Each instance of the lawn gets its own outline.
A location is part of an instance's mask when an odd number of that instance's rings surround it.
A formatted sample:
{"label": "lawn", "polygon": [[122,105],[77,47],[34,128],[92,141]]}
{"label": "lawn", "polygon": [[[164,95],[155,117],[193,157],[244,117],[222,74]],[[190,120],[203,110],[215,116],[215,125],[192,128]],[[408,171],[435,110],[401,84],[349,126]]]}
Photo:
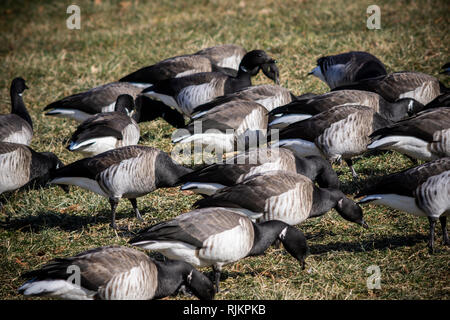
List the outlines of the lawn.
{"label": "lawn", "polygon": [[[450,7],[447,1],[338,1],[227,1],[132,1],[79,0],[75,2],[81,9],[81,30],[69,30],[66,25],[66,9],[73,1],[3,1],[0,5],[0,57],[2,68],[0,79],[0,113],[10,113],[9,85],[14,77],[20,76],[26,79],[29,89],[22,96],[34,122],[35,133],[31,146],[38,151],[53,151],[67,164],[81,157],[66,150],[67,140],[78,125],[74,121],[45,117],[42,111],[47,104],[68,95],[113,81],[139,68],[172,56],[194,52],[202,48],[223,43],[237,43],[248,49],[263,49],[278,60],[282,85],[298,95],[307,92],[324,93],[329,88],[316,78],[306,76],[320,56],[355,50],[368,51],[381,59],[390,71],[410,70],[424,72],[438,77],[445,85],[450,86],[450,78],[437,74],[441,66],[450,60],[449,41]],[[343,220],[334,210],[320,218],[308,220],[298,227],[306,234],[311,251],[305,270],[282,249],[269,248],[265,256],[248,258],[225,267],[218,299],[450,299],[449,262],[450,248],[442,246],[441,229],[437,227],[436,253],[429,255],[427,246],[428,220],[383,207],[365,205],[363,211],[370,230]],[[0,213],[0,299],[23,299],[15,292],[21,284],[20,273],[36,268],[56,257],[69,256],[94,247],[112,244],[125,244],[133,233],[156,222],[172,218],[190,210],[192,204],[201,197],[174,188],[156,191],[137,200],[146,222],[137,221],[127,200],[120,201],[117,219],[118,226],[128,226],[130,232],[117,232],[109,227],[109,205],[106,199],[75,187],[67,194],[57,186],[11,195]],[[358,158],[354,166],[360,178],[354,182],[346,164],[334,166],[343,184],[343,191],[352,197],[367,179],[402,170],[414,165],[409,159],[397,153],[390,152],[379,155]],[[141,144],[171,152],[170,137],[174,129],[162,120],[141,124]],[[366,27],[367,7],[375,3],[381,8],[381,30],[370,30]],[[367,267],[377,265],[381,273],[381,288],[367,289]],[[258,75],[253,84],[269,83],[268,79]],[[168,299],[185,299],[190,297],[179,295]],[[211,270],[206,267],[203,271],[211,275]]]}

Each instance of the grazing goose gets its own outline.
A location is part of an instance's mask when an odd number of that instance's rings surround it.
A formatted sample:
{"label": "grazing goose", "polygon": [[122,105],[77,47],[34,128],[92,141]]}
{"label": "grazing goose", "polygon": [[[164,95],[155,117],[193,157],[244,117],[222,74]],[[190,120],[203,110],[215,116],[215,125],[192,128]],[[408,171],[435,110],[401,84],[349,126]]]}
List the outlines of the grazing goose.
{"label": "grazing goose", "polygon": [[320,187],[339,188],[339,179],[328,161],[319,156],[311,156],[303,158],[296,157],[291,150],[284,148],[273,149],[269,148],[258,148],[240,154],[222,163],[209,165],[203,168],[196,170],[181,177],[179,181],[184,184],[180,190],[190,190],[196,193],[207,195],[212,195],[222,188],[239,183],[246,179],[252,175],[274,170],[282,170],[301,174],[318,183]]}
{"label": "grazing goose", "polygon": [[334,90],[342,90],[346,89],[359,90],[363,90],[377,93],[391,103],[403,98],[411,98],[425,105],[429,103],[439,95],[449,90],[435,77],[419,72],[410,72],[404,71],[402,72],[397,72],[371,79],[362,80],[357,83],[343,86],[335,88]]}
{"label": "grazing goose", "polygon": [[450,213],[450,158],[447,157],[396,173],[384,177],[379,181],[360,192],[357,196],[366,196],[359,203],[371,203],[388,206],[395,209],[408,212],[414,215],[428,217],[430,228],[428,247],[432,253],[434,249],[434,237],[435,225],[439,217],[442,227],[443,241],[446,246],[450,244],[446,227],[447,217]]}
{"label": "grazing goose", "polygon": [[[142,94],[154,99],[158,99],[167,105],[177,110],[183,114],[189,117],[194,108],[210,101],[217,97],[234,92],[246,87],[251,86],[251,77],[257,74],[263,65],[275,65],[275,60],[271,59],[263,50],[254,50],[247,53],[242,60],[236,77],[226,75],[220,72],[206,72],[194,74],[182,77],[165,80],[157,83],[142,91]],[[277,81],[277,77],[272,77],[273,81]]]}
{"label": "grazing goose", "polygon": [[441,67],[441,71],[439,73],[441,74],[450,75],[450,62],[449,62],[445,64]]}
{"label": "grazing goose", "polygon": [[115,106],[118,96],[122,94],[127,94],[132,96],[134,100],[143,89],[128,82],[113,82],[100,86],[96,87],[87,91],[75,94],[54,102],[46,106],[43,110],[50,110],[45,115],[72,119],[79,122],[83,122],[94,114],[105,112],[111,112],[115,110]]}
{"label": "grazing goose", "polygon": [[18,288],[18,292],[26,296],[44,296],[72,300],[142,300],[159,299],[176,293],[182,285],[186,285],[197,298],[211,300],[215,294],[214,285],[207,277],[187,263],[182,261],[167,260],[163,262],[152,259],[143,252],[123,246],[105,246],[85,251],[72,257],[54,259],[39,269],[25,273],[22,277],[31,279]]}
{"label": "grazing goose", "polygon": [[134,238],[128,241],[132,244],[146,249],[159,251],[170,259],[183,260],[197,267],[212,266],[215,276],[216,291],[219,291],[220,274],[222,266],[235,262],[248,256],[262,255],[268,247],[278,239],[282,242],[286,250],[304,266],[308,248],[304,234],[298,229],[276,220],[256,224],[252,222],[250,218],[231,209],[216,207],[196,210],[183,214],[171,220],[159,223],[142,231]]}
{"label": "grazing goose", "polygon": [[428,161],[450,156],[450,108],[436,108],[421,112],[415,116],[378,130],[371,134],[372,142],[368,145],[368,149],[394,150],[413,158]]}
{"label": "grazing goose", "polygon": [[26,185],[34,185],[32,184],[44,185],[49,181],[51,172],[63,166],[63,164],[52,152],[36,152],[28,146],[20,144],[5,142],[0,142],[0,194],[20,188]]}
{"label": "grazing goose", "polygon": [[362,154],[367,151],[367,145],[370,141],[369,135],[376,130],[392,123],[385,119],[371,108],[363,106],[353,105],[334,107],[305,120],[294,123],[279,131],[279,141],[274,144],[277,146],[283,146],[292,150],[298,156],[319,155],[333,162],[344,159],[352,171],[352,175],[356,178],[357,174],[353,167],[351,158]]}
{"label": "grazing goose", "polygon": [[0,142],[7,142],[29,145],[33,136],[33,126],[32,121],[23,101],[22,94],[28,88],[25,83],[25,80],[21,78],[14,78],[10,86],[11,106],[11,113],[0,115]]}
{"label": "grazing goose", "polygon": [[227,95],[221,96],[216,98],[210,102],[200,105],[193,110],[191,118],[194,119],[199,118],[217,106],[230,101],[243,100],[247,100],[256,102],[264,106],[269,111],[277,107],[287,104],[296,98],[289,90],[277,85],[258,85],[256,86],[251,86]]}
{"label": "grazing goose", "polygon": [[197,201],[194,206],[201,208],[208,207],[219,207],[234,208],[246,214],[263,214],[259,221],[279,220],[291,225],[297,225],[309,218],[321,216],[333,208],[346,220],[359,224],[367,228],[361,208],[338,189],[317,187],[309,178],[296,173],[284,171],[268,171],[268,172],[251,176],[240,183],[222,189],[209,197]]}
{"label": "grazing goose", "polygon": [[357,51],[352,51],[330,56],[322,57],[317,60],[317,66],[307,75],[314,75],[324,82],[332,89],[357,82],[363,79],[371,78],[387,74],[384,64],[377,58],[370,53]]}
{"label": "grazing goose", "polygon": [[244,148],[249,140],[246,140],[251,133],[261,132],[265,134],[267,127],[267,110],[261,105],[252,101],[238,100],[219,105],[202,117],[197,119],[184,128],[177,131],[173,137],[172,142],[181,144],[188,143],[199,143],[204,146],[225,152],[234,151],[239,147]]}
{"label": "grazing goose", "polygon": [[173,161],[168,154],[156,148],[143,146],[126,146],[102,153],[96,156],[79,160],[59,169],[53,174],[51,183],[58,184],[75,185],[108,198],[111,206],[111,226],[116,230],[115,217],[116,208],[121,197],[128,198],[132,205],[137,218],[142,219],[137,206],[136,198],[143,196],[159,188],[171,187],[175,185],[179,178],[192,170],[180,165]]}
{"label": "grazing goose", "polygon": [[138,117],[135,108],[133,98],[129,95],[120,95],[117,99],[115,106],[115,112],[110,112],[97,114],[89,118],[79,125],[70,140],[68,150],[81,153],[85,156],[94,156],[100,153],[123,146],[134,145],[138,143],[140,136],[140,129],[134,118]]}
{"label": "grazing goose", "polygon": [[361,105],[371,107],[383,117],[392,121],[399,121],[418,112],[424,108],[423,105],[411,98],[404,98],[392,103],[387,101],[376,93],[358,90],[341,90],[339,91],[334,91],[315,96],[310,99],[295,100],[288,104],[277,108],[271,111],[268,115],[272,118],[269,126],[272,128],[283,128],[291,123],[303,120],[336,106],[351,105]]}
{"label": "grazing goose", "polygon": [[155,64],[140,69],[120,79],[119,82],[131,82],[144,88],[163,80],[180,77],[197,73],[206,72],[221,72],[232,75],[236,75],[239,64],[246,52],[245,48],[235,45],[221,45],[203,49],[193,54],[176,56],[161,61]]}

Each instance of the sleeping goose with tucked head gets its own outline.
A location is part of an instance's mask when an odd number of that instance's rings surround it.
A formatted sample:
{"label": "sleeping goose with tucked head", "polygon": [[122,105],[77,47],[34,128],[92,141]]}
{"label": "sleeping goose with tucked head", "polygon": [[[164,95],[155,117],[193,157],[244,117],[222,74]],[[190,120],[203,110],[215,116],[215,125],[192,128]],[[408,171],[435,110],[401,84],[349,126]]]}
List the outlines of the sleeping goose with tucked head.
{"label": "sleeping goose with tucked head", "polygon": [[0,142],[0,194],[20,188],[28,184],[29,185],[37,184],[39,186],[44,186],[50,179],[50,174],[55,170],[63,166],[63,163],[59,160],[57,156],[50,152],[37,152],[28,146],[20,144],[5,142]]}
{"label": "sleeping goose with tucked head", "polygon": [[45,106],[44,110],[50,110],[45,115],[72,119],[78,122],[82,122],[94,115],[98,113],[110,112],[114,111],[118,96],[125,94],[132,96],[134,100],[143,89],[128,82],[113,82],[96,87],[86,91],[69,96]]}
{"label": "sleeping goose with tucked head", "polygon": [[450,156],[450,108],[434,108],[420,113],[415,116],[377,130],[370,135],[372,142],[368,145],[368,149],[393,150],[401,153],[413,158],[428,161]]}
{"label": "sleeping goose with tucked head", "polygon": [[411,98],[417,101],[423,105],[427,104],[441,94],[449,90],[435,77],[419,72],[415,72],[401,71],[369,79],[362,80],[354,84],[345,85],[336,88],[333,90],[363,90],[377,93],[390,102],[394,102],[400,99],[407,98]]}
{"label": "sleeping goose with tucked head", "polygon": [[138,112],[135,108],[133,98],[129,95],[120,95],[117,99],[114,112],[100,113],[89,118],[79,125],[70,140],[67,149],[70,151],[79,152],[85,156],[93,156],[106,151],[120,147],[130,145],[134,145],[138,143],[140,136],[140,128],[134,119],[139,117]]}
{"label": "sleeping goose with tucked head", "polygon": [[422,165],[389,175],[383,177],[375,183],[370,184],[356,196],[365,196],[358,202],[361,204],[366,203],[370,203],[387,206],[397,210],[405,211],[414,215],[427,217],[430,224],[430,229],[428,246],[432,253],[434,249],[434,240],[435,224],[439,218],[442,228],[443,242],[446,246],[450,244],[446,227],[447,217],[450,213],[450,158],[448,157],[426,163]]}
{"label": "sleeping goose with tucked head", "polygon": [[211,195],[224,188],[239,183],[253,175],[269,171],[278,170],[299,173],[318,183],[320,187],[339,188],[339,180],[335,172],[328,161],[321,157],[315,156],[310,156],[302,158],[296,157],[294,153],[290,150],[285,148],[258,148],[237,155],[229,159],[222,163],[212,164],[189,173],[181,177],[179,181],[183,184],[180,190],[188,190],[205,195]]}
{"label": "sleeping goose with tucked head", "polygon": [[197,267],[212,266],[215,274],[216,291],[219,291],[220,272],[224,265],[232,263],[249,256],[262,255],[270,245],[279,239],[290,254],[300,262],[303,268],[308,249],[304,234],[298,229],[278,220],[274,220],[261,223],[253,223],[250,218],[231,209],[215,207],[195,210],[178,216],[174,219],[156,224],[142,231],[135,237],[129,241],[133,245],[146,249],[159,251],[168,258],[185,261]]}
{"label": "sleeping goose with tucked head", "polygon": [[345,219],[366,227],[361,208],[338,189],[317,187],[309,178],[296,173],[284,171],[269,171],[264,173],[251,176],[245,180],[230,187],[223,188],[209,197],[197,201],[194,206],[202,208],[209,207],[220,207],[233,208],[245,214],[253,215],[262,214],[258,221],[280,220],[290,225],[297,225],[309,218],[321,216],[333,208]]}
{"label": "sleeping goose with tucked head", "polygon": [[387,101],[378,94],[373,92],[358,90],[338,90],[315,96],[309,99],[295,100],[285,105],[272,110],[269,114],[271,123],[268,125],[272,128],[282,128],[292,123],[306,119],[321,112],[328,110],[333,107],[348,105],[361,105],[369,107],[373,109],[383,117],[392,121],[399,121],[418,112],[424,108],[422,104],[411,98],[404,98],[392,103]]}
{"label": "sleeping goose with tucked head", "polygon": [[[261,105],[253,101],[237,100],[225,103],[216,107],[202,117],[196,119],[184,128],[176,131],[172,138],[172,142],[177,144],[198,143],[212,150],[227,152],[234,151],[239,148],[245,149],[252,134],[266,133],[267,125],[267,110]],[[253,142],[258,143],[258,141]]]}
{"label": "sleeping goose with tucked head", "polygon": [[39,269],[28,272],[21,277],[30,279],[18,289],[18,293],[28,296],[43,296],[71,300],[142,300],[159,299],[174,294],[184,284],[194,295],[200,299],[210,300],[214,298],[215,292],[213,283],[204,275],[186,262],[169,260],[161,261],[154,260],[143,252],[123,246],[106,246],[88,250],[71,257],[54,259]]}
{"label": "sleeping goose with tucked head", "polygon": [[[206,72],[194,74],[182,77],[165,80],[157,83],[142,91],[143,95],[159,100],[183,114],[189,117],[196,106],[209,102],[219,96],[237,91],[246,87],[251,86],[251,77],[256,75],[263,66],[271,65],[275,66],[275,60],[271,59],[263,50],[254,50],[247,53],[243,58],[240,64],[238,72],[235,77],[226,75],[220,72]],[[277,81],[277,77],[273,77],[273,81]],[[271,75],[275,75],[274,71]]]}
{"label": "sleeping goose with tucked head", "polygon": [[199,118],[217,106],[230,101],[243,100],[247,100],[256,102],[264,106],[269,111],[279,106],[287,104],[296,98],[289,90],[278,85],[264,85],[251,86],[227,95],[221,96],[216,98],[210,102],[200,105],[193,110],[191,117],[193,119]]}
{"label": "sleeping goose with tucked head", "polygon": [[358,51],[352,51],[335,55],[322,57],[317,60],[317,66],[307,75],[314,75],[324,82],[332,89],[357,82],[363,79],[375,77],[387,74],[384,64],[377,58],[370,53]]}
{"label": "sleeping goose with tucked head", "polygon": [[115,215],[117,206],[120,198],[128,198],[132,205],[137,218],[142,219],[137,206],[136,198],[143,196],[159,188],[171,187],[175,186],[179,178],[192,170],[180,165],[173,161],[168,154],[156,148],[136,145],[122,147],[105,152],[92,157],[79,160],[55,171],[52,176],[51,184],[75,185],[98,194],[109,199],[111,210],[111,226],[116,230]]}
{"label": "sleeping goose with tucked head", "polygon": [[236,75],[239,64],[246,52],[246,50],[240,46],[234,45],[220,45],[203,49],[193,54],[183,55],[168,58],[161,61],[150,66],[144,67],[121,78],[119,82],[130,82],[143,88],[149,87],[151,85],[160,81],[172,78],[176,78],[192,74],[204,72],[222,72],[231,75]]}
{"label": "sleeping goose with tucked head", "polygon": [[353,177],[356,178],[357,174],[352,165],[352,158],[367,152],[367,146],[370,141],[369,135],[376,130],[392,123],[377,113],[371,108],[365,106],[353,105],[334,107],[302,121],[296,122],[279,131],[279,141],[275,142],[274,146],[282,146],[291,149],[298,156],[318,155],[327,159],[331,162],[339,161],[343,159],[351,169]]}
{"label": "sleeping goose with tucked head", "polygon": [[29,145],[33,136],[33,126],[31,118],[25,106],[22,96],[23,92],[28,88],[25,83],[25,80],[19,77],[12,80],[10,89],[11,105],[11,114],[4,114],[0,115],[0,142],[7,142]]}

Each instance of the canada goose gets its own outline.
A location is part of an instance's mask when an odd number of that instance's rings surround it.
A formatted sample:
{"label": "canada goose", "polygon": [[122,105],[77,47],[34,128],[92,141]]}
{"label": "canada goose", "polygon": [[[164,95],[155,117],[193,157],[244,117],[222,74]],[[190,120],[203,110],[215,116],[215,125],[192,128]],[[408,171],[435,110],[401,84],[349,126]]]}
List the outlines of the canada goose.
{"label": "canada goose", "polygon": [[391,122],[385,119],[371,108],[363,106],[353,105],[334,107],[305,120],[294,123],[279,131],[279,141],[275,142],[275,146],[283,146],[292,150],[298,156],[319,155],[333,162],[343,159],[351,169],[353,177],[356,178],[357,174],[353,167],[351,158],[362,154],[367,151],[367,145],[370,141],[369,136],[373,131],[391,124]]}
{"label": "canada goose", "polygon": [[7,142],[29,145],[33,136],[33,126],[32,121],[23,101],[22,94],[28,88],[25,83],[25,80],[21,78],[14,78],[10,86],[11,106],[11,114],[4,114],[0,115],[0,142]]}
{"label": "canada goose", "polygon": [[18,288],[18,292],[26,296],[45,296],[73,300],[142,300],[159,299],[175,293],[182,285],[186,285],[198,298],[212,300],[215,294],[214,285],[207,277],[187,263],[182,261],[167,260],[163,262],[152,259],[143,252],[123,246],[106,246],[88,250],[72,257],[58,258],[46,264],[42,268],[25,273],[22,277],[31,279]]}
{"label": "canada goose", "polygon": [[198,141],[201,145],[227,152],[233,151],[240,146],[239,141],[243,141],[241,145],[243,149],[246,143],[245,139],[253,132],[255,133],[259,132],[266,133],[267,125],[267,110],[261,105],[253,101],[239,100],[235,100],[218,106],[203,116],[193,121],[183,129],[179,129],[173,136],[172,142],[181,144],[188,143],[195,143]]}
{"label": "canada goose", "polygon": [[210,102],[200,105],[193,110],[191,117],[193,119],[199,118],[217,106],[230,101],[241,100],[248,100],[256,102],[264,106],[269,111],[277,107],[287,104],[296,98],[289,90],[277,85],[258,85],[256,86],[251,86],[229,94],[222,96],[216,98]]}
{"label": "canada goose", "polygon": [[406,98],[400,99],[393,103],[388,102],[376,93],[358,90],[342,90],[325,93],[321,95],[317,95],[310,99],[295,100],[288,104],[277,108],[268,113],[272,121],[268,124],[272,128],[283,128],[291,123],[303,120],[336,106],[351,105],[360,105],[370,107],[375,111],[385,118],[394,121],[401,120],[418,112],[424,108],[422,104],[411,98]]}
{"label": "canada goose", "polygon": [[175,185],[179,177],[191,171],[173,161],[168,154],[156,148],[143,146],[126,146],[105,152],[90,158],[84,158],[59,169],[53,174],[50,183],[57,184],[75,185],[108,198],[111,206],[111,226],[116,230],[115,213],[120,197],[128,198],[138,219],[142,219],[137,206],[136,198],[143,196],[159,188],[171,187]]}
{"label": "canada goose", "polygon": [[290,225],[297,225],[309,218],[321,216],[333,208],[346,220],[359,224],[367,228],[361,208],[338,189],[317,187],[310,179],[297,173],[277,170],[254,175],[241,182],[229,187],[224,188],[209,197],[197,201],[194,206],[199,208],[210,207],[219,207],[233,208],[247,214],[262,214],[258,221],[280,220]]}
{"label": "canada goose", "polygon": [[232,263],[249,256],[262,255],[267,248],[278,239],[282,242],[286,250],[304,266],[308,248],[304,234],[298,229],[280,221],[274,220],[257,224],[252,222],[250,218],[231,209],[216,207],[196,210],[182,214],[174,219],[156,224],[142,231],[128,243],[150,250],[155,250],[172,259],[185,261],[197,267],[212,266],[215,276],[216,291],[219,291],[220,273],[223,265]]}
{"label": "canada goose", "polygon": [[381,61],[370,53],[358,51],[352,51],[335,55],[322,57],[317,60],[317,66],[307,75],[314,75],[324,82],[332,89],[357,82],[364,79],[385,75],[387,73],[384,65]]}
{"label": "canada goose", "polygon": [[439,217],[442,227],[443,241],[446,246],[450,244],[446,227],[447,216],[450,214],[450,158],[447,157],[426,163],[422,165],[383,177],[380,181],[368,186],[357,195],[358,197],[365,196],[359,203],[371,203],[388,206],[395,209],[408,212],[414,215],[428,217],[430,228],[428,247],[432,253],[434,249],[434,235],[435,225]]}
{"label": "canada goose", "polygon": [[[159,100],[189,117],[196,106],[206,103],[219,96],[234,92],[246,87],[251,86],[251,77],[257,74],[263,65],[275,65],[275,60],[271,59],[263,50],[254,50],[247,53],[242,60],[236,77],[226,75],[220,72],[205,72],[161,81],[143,90],[142,94],[152,98]],[[277,77],[273,77],[273,81],[277,81]]]}
{"label": "canada goose", "polygon": [[142,90],[142,88],[127,82],[113,82],[93,88],[87,91],[75,94],[54,102],[46,106],[43,110],[50,110],[45,115],[72,119],[79,122],[83,122],[88,118],[95,114],[105,112],[110,112],[114,111],[116,102],[119,95],[124,94],[132,96],[134,100]]}
{"label": "canada goose", "polygon": [[20,188],[28,184],[34,184],[45,185],[50,178],[50,173],[55,170],[63,166],[63,164],[52,152],[36,152],[28,146],[20,144],[5,142],[0,142],[0,194]]}
{"label": "canada goose", "polygon": [[114,112],[100,113],[89,118],[79,125],[71,138],[67,150],[72,151],[79,152],[85,156],[94,156],[100,153],[123,146],[134,145],[138,143],[140,136],[140,129],[134,118],[138,116],[133,99],[130,95],[120,95],[117,99]]}
{"label": "canada goose", "polygon": [[176,78],[192,74],[204,72],[222,72],[231,75],[236,75],[239,64],[246,52],[245,48],[235,45],[220,45],[218,46],[203,49],[193,54],[177,56],[165,59],[150,66],[144,67],[121,78],[119,82],[130,82],[144,88],[160,81],[172,78]]}
{"label": "canada goose", "polygon": [[196,193],[211,195],[224,187],[231,186],[242,181],[255,174],[261,173],[274,170],[282,170],[301,174],[318,183],[320,187],[339,188],[339,179],[328,161],[319,156],[311,156],[302,158],[296,157],[294,153],[290,150],[285,148],[271,149],[273,148],[258,148],[239,154],[232,158],[228,159],[223,163],[209,165],[203,168],[196,170],[181,177],[179,181],[184,184],[180,190],[190,190]]}
{"label": "canada goose", "polygon": [[342,90],[346,89],[359,90],[363,90],[377,93],[391,103],[403,98],[411,98],[425,105],[429,103],[439,95],[447,91],[448,90],[437,78],[423,73],[403,71],[404,72],[397,72],[369,79],[362,80],[355,84],[351,84],[335,88],[334,90]]}
{"label": "canada goose", "polygon": [[385,127],[375,131],[370,135],[372,142],[368,145],[368,149],[394,150],[407,155],[413,158],[428,161],[437,159],[437,158],[450,156],[450,108],[436,108],[421,112],[415,116]]}
{"label": "canada goose", "polygon": [[450,75],[450,62],[449,62],[445,64],[441,67],[441,71],[439,73],[441,74]]}

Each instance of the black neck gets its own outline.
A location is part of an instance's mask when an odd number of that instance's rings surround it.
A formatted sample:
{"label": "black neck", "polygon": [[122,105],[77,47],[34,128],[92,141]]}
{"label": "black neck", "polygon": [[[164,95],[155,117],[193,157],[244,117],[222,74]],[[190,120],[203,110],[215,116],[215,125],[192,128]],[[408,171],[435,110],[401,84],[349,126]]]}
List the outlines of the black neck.
{"label": "black neck", "polygon": [[154,261],[157,268],[157,276],[158,280],[154,298],[157,299],[165,297],[171,295],[177,291],[184,282],[184,265],[177,263],[174,261],[164,262]]}
{"label": "black neck", "polygon": [[308,217],[315,217],[320,216],[326,213],[332,208],[336,206],[338,199],[334,195],[331,189],[314,187],[313,196],[313,204],[310,212]]}
{"label": "black neck", "polygon": [[171,158],[166,154],[160,154],[157,158],[155,164],[156,168],[155,169],[156,174],[155,181],[156,187],[160,188],[165,187],[172,187],[176,186],[179,182],[179,178],[184,175],[192,172],[193,170],[189,168],[183,166],[177,163]]}
{"label": "black neck", "polygon": [[31,118],[26,108],[22,98],[17,92],[12,89],[11,90],[11,113],[19,116],[23,119],[32,127],[33,127]]}
{"label": "black neck", "polygon": [[280,234],[287,225],[280,221],[276,220],[272,220],[257,224],[253,223],[254,229],[254,241],[253,246],[248,256],[262,255],[269,246],[274,243],[274,241],[278,238]]}

